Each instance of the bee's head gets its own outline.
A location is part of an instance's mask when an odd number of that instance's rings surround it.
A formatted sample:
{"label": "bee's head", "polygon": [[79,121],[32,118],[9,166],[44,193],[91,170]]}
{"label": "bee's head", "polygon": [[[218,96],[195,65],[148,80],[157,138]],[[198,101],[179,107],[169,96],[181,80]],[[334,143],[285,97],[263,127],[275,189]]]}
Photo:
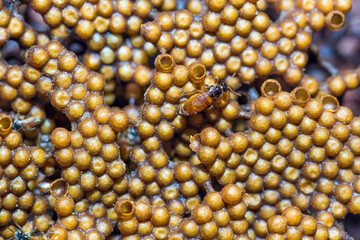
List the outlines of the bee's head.
{"label": "bee's head", "polygon": [[222,87],[218,85],[212,85],[209,90],[209,96],[213,98],[220,98],[222,95],[222,91],[223,93]]}
{"label": "bee's head", "polygon": [[227,92],[228,91],[228,87],[225,81],[223,81],[220,83],[220,87],[221,87],[223,92]]}

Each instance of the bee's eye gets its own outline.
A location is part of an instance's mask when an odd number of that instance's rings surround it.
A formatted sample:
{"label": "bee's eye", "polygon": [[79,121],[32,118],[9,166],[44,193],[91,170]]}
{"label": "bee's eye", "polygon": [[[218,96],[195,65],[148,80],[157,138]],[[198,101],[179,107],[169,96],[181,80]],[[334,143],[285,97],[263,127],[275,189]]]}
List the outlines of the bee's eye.
{"label": "bee's eye", "polygon": [[20,130],[22,128],[22,124],[17,120],[15,120],[12,127],[13,130]]}
{"label": "bee's eye", "polygon": [[222,91],[221,87],[219,87],[217,86],[214,91],[214,97],[218,98],[221,97],[222,93]]}
{"label": "bee's eye", "polygon": [[227,92],[228,88],[226,82],[222,81],[221,83],[221,87],[224,92]]}

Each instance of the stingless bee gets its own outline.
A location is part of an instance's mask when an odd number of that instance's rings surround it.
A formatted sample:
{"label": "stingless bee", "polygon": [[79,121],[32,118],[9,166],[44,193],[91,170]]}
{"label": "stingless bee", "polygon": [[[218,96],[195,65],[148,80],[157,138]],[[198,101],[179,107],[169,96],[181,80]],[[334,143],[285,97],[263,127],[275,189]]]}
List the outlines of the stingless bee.
{"label": "stingless bee", "polygon": [[239,96],[241,95],[231,89],[226,83],[227,82],[221,81],[222,82],[217,81],[216,83],[206,87],[207,91],[195,90],[183,93],[185,96],[190,94],[190,96],[183,105],[180,110],[180,114],[184,116],[191,116],[204,110],[208,108],[212,105],[214,101],[218,101],[221,97],[225,96],[228,100],[229,96],[228,90]]}
{"label": "stingless bee", "polygon": [[[15,224],[17,229],[15,231],[10,228],[8,228],[10,231],[14,233],[14,236],[11,238],[9,239],[20,240],[31,240],[32,238],[32,234],[34,233],[24,232],[23,233],[21,226],[19,226],[16,222]],[[35,228],[33,232],[36,230]]]}

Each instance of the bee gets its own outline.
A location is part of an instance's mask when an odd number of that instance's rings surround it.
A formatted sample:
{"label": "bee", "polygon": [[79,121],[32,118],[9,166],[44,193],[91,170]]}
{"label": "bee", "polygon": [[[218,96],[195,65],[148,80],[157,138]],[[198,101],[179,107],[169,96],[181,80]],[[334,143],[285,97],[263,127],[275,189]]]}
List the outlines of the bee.
{"label": "bee", "polygon": [[28,130],[30,131],[35,129],[35,126],[39,124],[41,121],[40,119],[31,117],[30,118],[22,119],[18,116],[18,118],[14,119],[14,120],[13,124],[12,129],[18,131],[23,129]]}
{"label": "bee", "polygon": [[17,228],[14,232],[11,228],[7,228],[14,233],[14,236],[10,239],[19,240],[31,240],[32,236],[30,235],[33,235],[28,232],[23,233],[23,232],[21,228],[17,223],[15,223]]}
{"label": "bee", "polygon": [[39,134],[38,142],[39,147],[46,151],[46,152],[50,152],[53,148],[53,146],[50,140],[50,135],[48,134]]}
{"label": "bee", "polygon": [[128,160],[129,158],[129,154],[131,150],[133,147],[141,142],[141,138],[140,137],[137,133],[135,129],[136,128],[131,127],[122,132],[121,135],[118,135],[117,142],[119,145],[120,149],[120,153],[123,160]]}
{"label": "bee", "polygon": [[50,193],[50,189],[51,181],[45,177],[47,176],[39,172],[39,175],[33,180],[32,180],[27,184],[30,190],[34,192],[35,195],[40,196],[44,196]]}
{"label": "bee", "polygon": [[[21,226],[16,223],[15,224],[16,230],[13,230],[13,229],[9,227],[8,229],[15,234],[9,239],[12,240],[49,240],[49,238],[47,234],[43,234],[39,236],[35,236],[34,233],[37,231],[36,226],[31,233],[29,232],[24,232],[21,227]],[[58,240],[62,238],[57,237],[59,238],[54,238],[54,240]],[[50,239],[53,240],[53,238]],[[55,235],[57,235],[56,233]]]}
{"label": "bee", "polygon": [[45,113],[43,109],[36,105],[35,105],[26,116],[21,117],[19,113],[13,115],[13,122],[12,129],[18,131],[20,130],[33,131],[37,125],[38,126],[45,118]]}
{"label": "bee", "polygon": [[21,233],[23,232],[19,229],[17,230],[16,230],[14,234],[14,238],[12,239],[19,240],[30,240],[31,237],[29,233]]}
{"label": "bee", "polygon": [[225,95],[225,99],[229,100],[229,94],[228,89],[235,94],[241,96],[234,91],[223,81],[222,81],[206,87],[207,91],[195,90],[183,93],[184,96],[189,94],[193,96],[187,99],[183,105],[180,110],[180,114],[184,116],[191,116],[204,110],[212,106],[213,102],[219,103],[218,100]]}

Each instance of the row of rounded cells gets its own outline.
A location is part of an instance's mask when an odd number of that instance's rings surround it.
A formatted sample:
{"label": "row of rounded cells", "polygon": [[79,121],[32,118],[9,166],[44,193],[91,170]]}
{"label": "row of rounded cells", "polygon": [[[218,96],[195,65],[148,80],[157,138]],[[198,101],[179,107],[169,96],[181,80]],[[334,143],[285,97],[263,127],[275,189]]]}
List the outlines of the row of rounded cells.
{"label": "row of rounded cells", "polygon": [[148,203],[139,201],[135,203],[127,199],[119,199],[115,206],[115,210],[120,219],[118,226],[120,232],[126,236],[139,237],[149,237],[162,238],[167,235],[171,239],[183,239],[199,237],[203,239],[249,239],[246,234],[247,230],[247,224],[244,218],[247,205],[247,195],[243,193],[241,189],[235,185],[228,185],[220,192],[209,192],[205,197],[202,203],[194,208],[189,218],[183,219],[178,214],[173,214],[163,207],[153,207]]}

